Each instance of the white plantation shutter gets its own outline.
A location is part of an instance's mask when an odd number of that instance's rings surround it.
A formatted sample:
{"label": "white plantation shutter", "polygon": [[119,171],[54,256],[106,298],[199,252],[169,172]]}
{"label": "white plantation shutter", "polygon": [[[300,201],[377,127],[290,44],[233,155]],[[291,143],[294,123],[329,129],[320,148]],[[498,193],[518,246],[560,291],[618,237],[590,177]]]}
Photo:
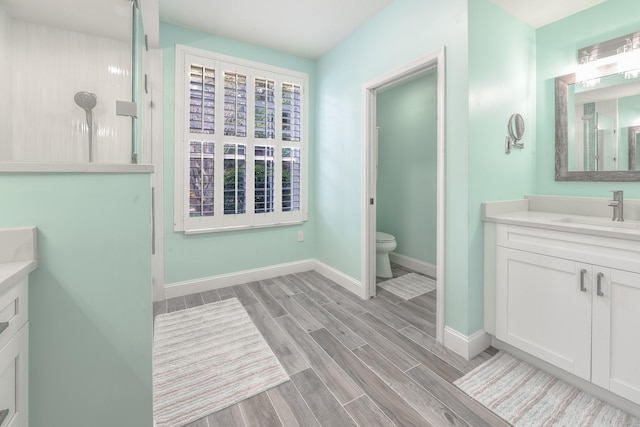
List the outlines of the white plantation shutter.
{"label": "white plantation shutter", "polygon": [[305,74],[177,45],[176,52],[176,87],[175,226],[176,230],[192,233],[299,223],[307,219],[306,196],[306,163],[307,133],[305,113],[309,103],[304,91],[309,77]]}
{"label": "white plantation shutter", "polygon": [[282,210],[285,212],[296,211],[300,210],[301,187],[300,186],[300,150],[297,148],[282,148]]}
{"label": "white plantation shutter", "polygon": [[255,78],[254,123],[254,127],[255,131],[254,135],[256,138],[275,139],[275,81],[263,78]]}
{"label": "white plantation shutter", "polygon": [[193,133],[203,133],[214,134],[214,129],[215,105],[214,101],[215,97],[215,70],[198,64],[191,64],[189,76],[189,85],[190,131]]}
{"label": "white plantation shutter", "polygon": [[299,85],[288,83],[282,83],[282,139],[285,141],[292,141],[299,142],[300,140],[301,126],[301,88]]}
{"label": "white plantation shutter", "polygon": [[246,210],[246,146],[243,144],[224,144],[224,214],[244,214]]}
{"label": "white plantation shutter", "polygon": [[275,178],[275,167],[274,146],[255,146],[254,157],[255,164],[254,168],[255,186],[255,195],[254,199],[255,203],[254,213],[267,213],[274,212]]}
{"label": "white plantation shutter", "polygon": [[232,136],[245,137],[247,124],[246,121],[247,109],[247,80],[246,75],[225,71],[224,74],[224,136]]}
{"label": "white plantation shutter", "polygon": [[213,195],[214,173],[214,143],[203,141],[190,141],[189,168],[189,184],[190,188],[189,197],[189,216],[209,216],[213,215],[214,201]]}

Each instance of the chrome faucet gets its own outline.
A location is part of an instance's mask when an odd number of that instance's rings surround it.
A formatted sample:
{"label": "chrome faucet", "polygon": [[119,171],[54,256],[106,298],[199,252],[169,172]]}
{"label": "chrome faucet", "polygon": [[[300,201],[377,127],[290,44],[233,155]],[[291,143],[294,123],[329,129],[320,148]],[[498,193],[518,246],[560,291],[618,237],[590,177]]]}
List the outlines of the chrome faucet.
{"label": "chrome faucet", "polygon": [[617,190],[610,190],[613,194],[613,200],[609,200],[608,206],[613,207],[613,216],[612,221],[617,221],[621,222],[624,221],[623,206],[623,191]]}

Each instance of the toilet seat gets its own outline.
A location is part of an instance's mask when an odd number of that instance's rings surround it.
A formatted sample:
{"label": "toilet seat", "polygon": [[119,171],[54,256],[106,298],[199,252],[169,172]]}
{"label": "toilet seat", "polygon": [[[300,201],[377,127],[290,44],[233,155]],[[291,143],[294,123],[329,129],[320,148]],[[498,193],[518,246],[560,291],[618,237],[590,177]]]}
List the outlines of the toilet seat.
{"label": "toilet seat", "polygon": [[376,243],[383,243],[395,241],[395,237],[394,236],[387,233],[381,232],[376,232]]}

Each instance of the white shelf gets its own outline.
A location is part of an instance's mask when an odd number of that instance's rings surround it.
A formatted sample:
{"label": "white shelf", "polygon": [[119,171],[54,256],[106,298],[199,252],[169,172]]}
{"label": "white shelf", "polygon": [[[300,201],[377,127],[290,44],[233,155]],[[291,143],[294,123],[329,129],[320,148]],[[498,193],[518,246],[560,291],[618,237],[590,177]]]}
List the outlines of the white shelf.
{"label": "white shelf", "polygon": [[154,173],[153,165],[147,164],[119,164],[97,163],[56,163],[34,162],[0,162],[0,173],[5,172],[49,173]]}

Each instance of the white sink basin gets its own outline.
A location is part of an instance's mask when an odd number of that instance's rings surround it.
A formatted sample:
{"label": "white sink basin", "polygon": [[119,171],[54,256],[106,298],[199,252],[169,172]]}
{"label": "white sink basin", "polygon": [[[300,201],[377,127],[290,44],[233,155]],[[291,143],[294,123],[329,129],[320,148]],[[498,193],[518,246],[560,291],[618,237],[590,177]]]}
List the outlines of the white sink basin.
{"label": "white sink basin", "polygon": [[565,217],[553,221],[558,222],[569,224],[584,225],[604,227],[609,227],[640,230],[640,222],[634,221],[613,221],[608,219],[600,218],[578,217]]}

